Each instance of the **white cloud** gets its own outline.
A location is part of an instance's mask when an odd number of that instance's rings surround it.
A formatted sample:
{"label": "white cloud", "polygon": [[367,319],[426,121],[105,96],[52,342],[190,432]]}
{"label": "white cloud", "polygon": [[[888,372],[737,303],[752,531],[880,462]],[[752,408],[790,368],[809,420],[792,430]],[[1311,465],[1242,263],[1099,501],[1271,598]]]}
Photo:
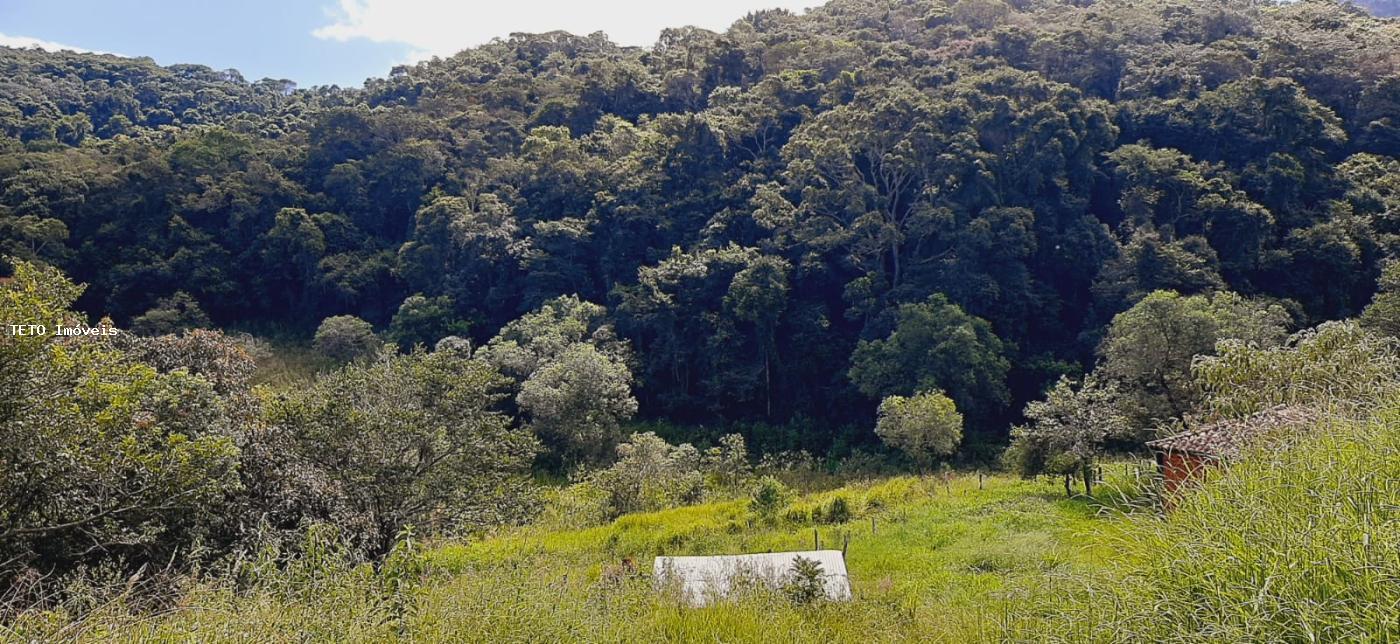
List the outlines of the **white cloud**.
{"label": "white cloud", "polygon": [[807,7],[819,5],[825,0],[622,0],[599,2],[580,0],[521,0],[492,2],[440,0],[337,0],[337,6],[327,10],[329,23],[311,32],[318,38],[339,41],[366,39],[374,42],[406,44],[413,48],[416,60],[434,55],[445,56],[514,32],[540,32],[563,30],[582,35],[598,31],[605,31],[613,41],[625,45],[650,46],[664,28],[690,25],[721,31],[750,11],[780,7],[798,12]]}
{"label": "white cloud", "polygon": [[0,33],[0,46],[19,48],[37,47],[51,52],[66,51],[100,54],[109,54],[113,53],[49,41],[27,36],[16,36]]}

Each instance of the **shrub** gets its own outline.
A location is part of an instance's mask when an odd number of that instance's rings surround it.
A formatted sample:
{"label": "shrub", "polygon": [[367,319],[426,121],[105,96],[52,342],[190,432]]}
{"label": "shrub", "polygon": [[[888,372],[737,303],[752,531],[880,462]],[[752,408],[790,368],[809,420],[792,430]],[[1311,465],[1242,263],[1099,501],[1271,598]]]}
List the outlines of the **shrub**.
{"label": "shrub", "polygon": [[342,526],[361,548],[374,555],[385,554],[402,528],[412,524],[431,531],[470,530],[522,520],[534,509],[533,491],[526,478],[538,443],[526,432],[512,428],[508,417],[494,410],[505,380],[488,364],[453,353],[430,354],[419,352],[349,366],[318,378],[311,386],[267,400],[266,431],[251,447],[255,458],[250,464],[258,484],[252,491],[274,525],[291,527],[310,518]]}
{"label": "shrub", "polygon": [[1196,384],[1205,394],[1207,412],[1221,416],[1242,417],[1275,405],[1329,405],[1364,409],[1400,393],[1400,341],[1393,337],[1376,335],[1352,321],[1326,323],[1294,335],[1282,346],[1263,348],[1232,340],[1220,343],[1217,356],[1199,356],[1193,367]]}
{"label": "shrub", "polygon": [[784,514],[784,520],[790,523],[799,525],[807,523],[811,518],[810,513],[804,508],[789,508]]}
{"label": "shrub", "polygon": [[787,578],[782,588],[783,592],[794,604],[809,604],[825,597],[824,571],[819,561],[795,555],[792,568],[788,573]]}
{"label": "shrub", "polygon": [[159,300],[156,307],[133,319],[130,325],[130,330],[138,335],[153,336],[176,333],[185,330],[211,327],[211,321],[194,298],[184,291],[177,291],[173,296]]}
{"label": "shrub", "polygon": [[585,343],[577,343],[532,373],[524,382],[516,399],[521,410],[529,415],[531,426],[547,447],[565,464],[595,463],[601,460],[616,443],[621,423],[636,413],[638,404],[631,392],[631,373],[624,364]]}
{"label": "shrub", "polygon": [[748,453],[743,435],[737,434],[727,434],[719,439],[719,445],[706,450],[702,463],[703,468],[713,485],[720,490],[731,490],[740,486],[752,475],[752,469],[748,460]]}
{"label": "shrub", "polygon": [[962,438],[963,416],[957,410],[952,400],[940,392],[925,392],[908,398],[898,395],[886,397],[879,407],[876,434],[887,444],[905,453],[922,469],[931,465],[937,458],[950,455],[956,450]]}
{"label": "shrub", "polygon": [[750,496],[749,507],[752,512],[766,519],[771,519],[784,507],[791,496],[791,492],[782,482],[771,476],[763,476],[755,485]]}
{"label": "shrub", "polygon": [[1094,464],[1106,452],[1110,442],[1116,440],[1130,442],[1136,437],[1128,420],[1118,410],[1119,391],[1092,374],[1077,388],[1069,378],[1063,377],[1047,392],[1044,400],[1029,403],[1023,412],[1028,422],[1012,429],[1012,444],[1003,455],[1003,464],[1025,477],[1040,475],[1063,476],[1067,496],[1071,494],[1070,480],[1077,475],[1082,477],[1086,494],[1092,494]]}
{"label": "shrub", "polygon": [[608,509],[613,517],[632,512],[653,510],[696,502],[703,496],[703,478],[699,470],[699,453],[693,446],[686,444],[672,447],[654,433],[648,432],[634,435],[617,447],[618,461],[610,467],[595,473],[589,479],[608,494]]}
{"label": "shrub", "polygon": [[347,362],[376,353],[382,345],[369,323],[355,316],[343,315],[326,318],[319,326],[314,337],[314,345],[322,353],[338,361]]}
{"label": "shrub", "polygon": [[847,522],[851,519],[853,515],[850,503],[846,497],[842,496],[835,496],[825,507],[822,513],[822,518],[825,522],[834,524]]}
{"label": "shrub", "polygon": [[453,335],[463,335],[467,332],[469,325],[454,315],[452,298],[445,296],[430,298],[420,294],[415,294],[404,300],[390,322],[388,336],[404,350],[411,350],[415,345],[432,346],[441,339]]}
{"label": "shrub", "polygon": [[[229,511],[227,501],[238,490],[238,423],[213,381],[189,370],[163,372],[97,337],[5,336],[0,350],[0,532],[0,592],[27,568],[58,578],[104,558],[127,575],[145,564],[181,565],[190,561],[196,544],[217,545]],[[56,271],[18,261],[14,281],[0,287],[0,309],[8,312],[10,324],[72,324],[80,319],[68,308],[82,291]]]}

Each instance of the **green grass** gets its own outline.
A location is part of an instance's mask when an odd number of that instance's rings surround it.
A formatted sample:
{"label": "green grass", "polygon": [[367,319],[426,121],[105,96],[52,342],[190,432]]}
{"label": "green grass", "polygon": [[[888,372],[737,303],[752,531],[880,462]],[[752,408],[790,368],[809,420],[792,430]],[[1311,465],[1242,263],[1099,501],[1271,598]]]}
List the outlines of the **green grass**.
{"label": "green grass", "polygon": [[[979,491],[976,477],[960,477],[948,484],[904,476],[874,484],[858,484],[799,499],[794,506],[822,507],[842,495],[860,516],[840,525],[772,524],[750,518],[743,502],[723,502],[628,516],[602,527],[558,531],[527,529],[472,544],[446,545],[432,552],[432,561],[452,577],[424,595],[412,633],[430,640],[454,640],[469,634],[483,641],[585,640],[590,641],[871,641],[988,639],[1000,630],[995,608],[1044,577],[1072,573],[1102,558],[1081,536],[1096,523],[1089,503],[1064,500],[1051,485],[994,477]],[[759,552],[811,549],[815,532],[823,548],[848,546],[847,559],[856,602],[800,607],[773,596],[757,596],[704,609],[685,609],[673,598],[655,594],[645,576],[612,581],[604,571],[631,557],[646,571],[655,555]]]}
{"label": "green grass", "polygon": [[[429,574],[410,587],[393,586],[367,566],[285,571],[288,581],[237,595],[221,584],[193,584],[169,610],[154,614],[111,605],[76,621],[63,614],[27,614],[7,634],[15,640],[257,641],[600,642],[666,641],[697,642],[1085,642],[1398,641],[1400,633],[1400,405],[1365,422],[1326,422],[1314,433],[1221,470],[1165,514],[1139,503],[1141,485],[1131,465],[1116,467],[1093,499],[1065,499],[1058,482],[960,476],[951,479],[902,477],[849,485],[793,499],[785,514],[802,517],[843,497],[855,516],[841,524],[756,520],[742,501],[724,501],[622,517],[604,525],[570,527],[566,516],[472,541],[432,543],[421,555]],[[758,552],[811,549],[814,529],[824,547],[847,546],[854,601],[797,606],[776,593],[755,592],[702,609],[687,608],[674,596],[654,591],[647,575],[654,555]],[[637,561],[640,575],[618,574],[624,557]]]}
{"label": "green grass", "polygon": [[[795,499],[793,508],[823,508],[842,496],[855,514],[851,521],[834,525],[760,520],[751,516],[744,501],[724,501],[623,517],[605,525],[575,529],[522,528],[470,543],[438,543],[424,553],[433,573],[414,593],[411,609],[400,616],[391,603],[375,599],[368,571],[350,571],[306,588],[239,596],[219,587],[195,586],[167,613],[137,619],[112,607],[59,634],[61,638],[94,641],[114,638],[157,641],[271,641],[302,640],[377,641],[399,637],[420,641],[902,641],[966,641],[995,638],[1016,602],[1052,577],[1081,574],[1100,566],[1107,554],[1092,537],[1098,523],[1093,502],[1065,499],[1055,484],[1002,477],[961,476],[950,479],[903,477],[856,484]],[[823,548],[846,548],[855,602],[797,607],[781,597],[759,593],[704,609],[686,609],[673,597],[653,591],[648,575],[654,555],[736,553],[811,549],[815,531]],[[637,562],[641,575],[610,574],[629,556]],[[53,634],[36,619],[15,635]]]}
{"label": "green grass", "polygon": [[1016,627],[1021,635],[1049,641],[1322,641],[1400,641],[1400,406],[1393,405],[1365,421],[1325,420],[1304,437],[1281,441],[1214,475],[1165,517],[1140,516],[1109,542],[1120,554],[1121,574],[1083,579],[1066,586],[1066,601],[1045,605]]}

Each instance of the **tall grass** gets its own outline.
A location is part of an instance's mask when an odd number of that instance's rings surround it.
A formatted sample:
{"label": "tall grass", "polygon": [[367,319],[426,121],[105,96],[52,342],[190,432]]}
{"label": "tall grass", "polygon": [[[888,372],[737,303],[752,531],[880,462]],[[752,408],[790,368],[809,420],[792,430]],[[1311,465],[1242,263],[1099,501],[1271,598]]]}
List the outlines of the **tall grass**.
{"label": "tall grass", "polygon": [[1023,612],[1007,630],[1014,638],[1068,641],[1400,641],[1400,407],[1392,406],[1367,421],[1327,420],[1303,435],[1280,438],[1229,467],[1215,472],[1163,517],[1134,520],[1112,542],[1121,553],[1125,572],[1088,583],[1069,580],[1063,586],[1069,600]]}
{"label": "tall grass", "polygon": [[[155,614],[132,612],[115,605],[85,615],[30,614],[8,633],[14,639],[101,641],[519,641],[725,641],[742,642],[825,641],[973,641],[999,637],[1002,613],[1050,576],[1083,573],[1101,557],[1080,538],[1096,520],[1091,503],[1064,499],[1052,483],[964,475],[947,479],[906,477],[855,484],[795,499],[791,506],[809,509],[804,520],[766,520],[752,515],[742,499],[625,516],[610,523],[579,528],[532,526],[473,542],[444,543],[423,553],[423,578],[398,588],[384,580],[384,571],[327,559],[275,569],[259,565],[247,584],[215,579],[194,585],[168,610]],[[811,549],[815,533],[823,548],[847,548],[855,602],[797,605],[777,593],[756,592],[703,609],[686,608],[676,597],[654,590],[648,575],[655,554],[707,554]],[[811,510],[844,505],[850,513],[842,522],[813,521]],[[637,563],[635,572],[621,563],[629,558]]]}
{"label": "tall grass", "polygon": [[[1394,641],[1400,633],[1400,406],[1364,422],[1327,421],[1308,437],[1258,452],[1219,472],[1165,513],[1141,501],[1152,472],[1134,464],[1114,467],[1094,498],[1065,499],[1056,482],[1023,481],[1001,476],[903,477],[855,484],[798,497],[775,519],[755,517],[741,499],[624,516],[608,523],[558,521],[512,530],[480,540],[436,544],[416,558],[375,569],[326,556],[279,568],[257,565],[247,585],[217,578],[191,584],[167,610],[138,612],[116,603],[80,617],[59,612],[25,614],[0,635],[13,640],[134,641],[723,642],[957,642],[1002,641],[1123,642]],[[697,610],[652,587],[648,574],[652,556],[811,549],[814,532],[824,548],[847,546],[854,601],[797,605],[778,594],[759,591]],[[836,504],[847,508],[835,523],[826,518]]]}

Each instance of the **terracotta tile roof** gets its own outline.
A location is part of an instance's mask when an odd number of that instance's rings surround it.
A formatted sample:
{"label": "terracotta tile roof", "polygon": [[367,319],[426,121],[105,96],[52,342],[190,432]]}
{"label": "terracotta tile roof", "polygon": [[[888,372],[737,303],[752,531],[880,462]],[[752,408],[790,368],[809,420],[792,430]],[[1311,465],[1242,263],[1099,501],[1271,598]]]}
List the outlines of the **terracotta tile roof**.
{"label": "terracotta tile roof", "polygon": [[1180,452],[1215,458],[1233,458],[1238,456],[1243,448],[1262,436],[1281,429],[1299,427],[1317,419],[1316,411],[1302,407],[1278,406],[1258,412],[1246,418],[1225,420],[1201,426],[1192,430],[1146,443],[1149,447],[1161,451]]}

